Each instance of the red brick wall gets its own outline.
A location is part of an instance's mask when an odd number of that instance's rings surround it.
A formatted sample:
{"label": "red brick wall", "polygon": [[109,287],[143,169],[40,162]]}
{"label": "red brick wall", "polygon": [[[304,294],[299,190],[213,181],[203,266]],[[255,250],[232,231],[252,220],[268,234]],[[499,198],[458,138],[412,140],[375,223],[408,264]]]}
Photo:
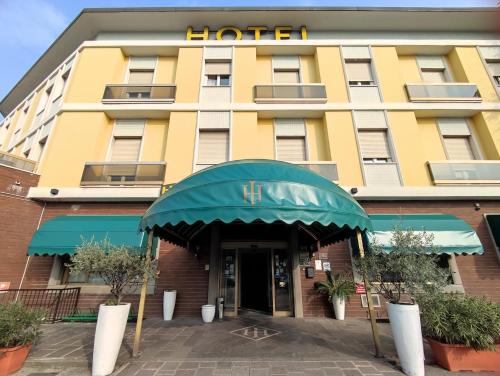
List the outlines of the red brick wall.
{"label": "red brick wall", "polygon": [[27,259],[27,248],[32,235],[36,228],[39,220],[43,205],[26,198],[27,193],[30,187],[37,185],[39,179],[38,175],[4,166],[0,166],[0,278],[0,282],[10,282],[10,288],[14,289],[19,288],[20,282]]}
{"label": "red brick wall", "polygon": [[[475,201],[403,201],[399,202],[391,201],[381,202],[360,202],[369,214],[392,214],[396,213],[405,214],[421,213],[426,214],[452,214],[468,222],[477,233],[485,250],[484,255],[468,255],[456,257],[459,271],[466,294],[473,295],[484,295],[496,301],[500,301],[500,267],[491,237],[489,235],[484,217],[484,213],[500,213],[500,201],[480,201],[481,210],[476,211],[474,207]],[[320,296],[313,288],[315,282],[325,278],[324,272],[316,271],[315,279],[306,279],[302,269],[302,291],[305,316],[332,316],[332,310],[324,296]],[[319,258],[319,253],[326,253],[334,271],[345,270],[352,272],[348,243],[342,242],[329,247],[323,248],[315,255],[315,259]],[[354,295],[346,308],[346,315],[351,316],[365,317],[367,313],[365,309],[361,307],[360,296]],[[385,313],[382,309],[378,309],[380,317],[384,317]]]}

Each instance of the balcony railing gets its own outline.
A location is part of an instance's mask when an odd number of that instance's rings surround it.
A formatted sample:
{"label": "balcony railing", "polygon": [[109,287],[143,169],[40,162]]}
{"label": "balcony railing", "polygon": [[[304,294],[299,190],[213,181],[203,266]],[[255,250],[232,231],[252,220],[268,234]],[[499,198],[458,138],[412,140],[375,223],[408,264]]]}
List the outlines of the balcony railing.
{"label": "balcony railing", "polygon": [[275,103],[279,102],[284,103],[325,103],[327,99],[326,90],[324,84],[273,84],[269,85],[256,85],[254,88],[254,100],[258,103]]}
{"label": "balcony railing", "polygon": [[27,159],[19,157],[13,155],[8,153],[0,152],[0,165],[3,165],[23,170],[30,172],[35,172],[37,162]]}
{"label": "balcony railing", "polygon": [[159,102],[164,103],[170,103],[175,102],[176,86],[172,84],[173,85],[107,85],[104,92],[102,103],[155,103]]}
{"label": "balcony railing", "polygon": [[86,163],[84,169],[81,181],[81,186],[98,185],[111,185],[115,186],[132,185],[161,185],[164,179],[166,165],[162,162],[97,162],[95,163]]}
{"label": "balcony railing", "polygon": [[338,172],[336,162],[328,161],[301,161],[299,162],[290,162],[298,165],[308,169],[324,177],[329,180],[334,181],[338,181]]}
{"label": "balcony railing", "polygon": [[477,85],[466,83],[414,83],[405,85],[409,100],[413,102],[479,102],[482,100],[478,90]]}
{"label": "balcony railing", "polygon": [[476,161],[448,161],[428,162],[428,167],[434,184],[500,184],[500,161],[492,160],[480,160]]}

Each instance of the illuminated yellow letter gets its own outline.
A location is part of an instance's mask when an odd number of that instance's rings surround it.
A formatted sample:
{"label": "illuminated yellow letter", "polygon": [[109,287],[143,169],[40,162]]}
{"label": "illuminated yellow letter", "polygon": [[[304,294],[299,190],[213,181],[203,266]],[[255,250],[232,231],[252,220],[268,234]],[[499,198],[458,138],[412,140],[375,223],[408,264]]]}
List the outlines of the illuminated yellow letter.
{"label": "illuminated yellow letter", "polygon": [[249,31],[253,31],[254,33],[254,39],[256,40],[260,40],[261,34],[261,32],[266,31],[267,31],[267,27],[263,26],[250,26],[246,29]]}
{"label": "illuminated yellow letter", "polygon": [[292,31],[292,27],[288,26],[276,26],[275,29],[275,39],[277,40],[290,39],[290,32]]}
{"label": "illuminated yellow letter", "polygon": [[300,30],[301,34],[302,41],[303,40],[307,40],[308,38],[308,36],[306,26],[301,26]]}
{"label": "illuminated yellow letter", "polygon": [[208,40],[209,36],[209,29],[206,25],[203,29],[203,32],[193,32],[193,29],[190,25],[187,30],[186,39],[189,40]]}
{"label": "illuminated yellow letter", "polygon": [[241,40],[242,38],[242,34],[241,30],[235,27],[231,26],[227,26],[222,28],[221,28],[217,31],[216,35],[216,39],[218,40],[222,40],[223,38],[224,33],[229,32],[233,32],[235,36],[235,40]]}

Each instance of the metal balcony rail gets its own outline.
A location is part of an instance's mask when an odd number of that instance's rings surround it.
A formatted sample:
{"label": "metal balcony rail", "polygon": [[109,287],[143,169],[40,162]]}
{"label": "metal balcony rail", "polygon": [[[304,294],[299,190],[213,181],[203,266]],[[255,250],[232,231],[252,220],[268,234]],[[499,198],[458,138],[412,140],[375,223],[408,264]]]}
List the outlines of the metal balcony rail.
{"label": "metal balcony rail", "polygon": [[107,85],[104,92],[103,98],[103,102],[113,103],[120,102],[131,103],[144,102],[148,103],[163,102],[171,103],[175,101],[176,85],[172,84],[167,85]]}
{"label": "metal balcony rail", "polygon": [[329,180],[334,181],[338,181],[338,172],[336,162],[326,161],[302,161],[298,162],[290,162],[296,164],[315,172]]}
{"label": "metal balcony rail", "polygon": [[92,185],[159,185],[163,184],[166,166],[163,162],[95,162],[85,164],[81,181],[81,186]]}
{"label": "metal balcony rail", "polygon": [[476,161],[450,161],[428,162],[427,164],[434,184],[500,184],[500,161],[486,160],[480,160]]}
{"label": "metal balcony rail", "polygon": [[466,83],[413,83],[405,85],[409,100],[413,102],[478,102],[482,101],[481,97],[478,90],[477,85]]}
{"label": "metal balcony rail", "polygon": [[272,84],[268,85],[258,85],[254,86],[254,98],[255,102],[266,103],[278,102],[291,103],[325,103],[327,99],[325,86],[322,84]]}
{"label": "metal balcony rail", "polygon": [[5,304],[9,302],[16,301],[23,303],[27,307],[41,309],[45,312],[44,320],[47,322],[53,323],[60,320],[64,317],[73,314],[77,307],[81,288],[77,288],[47,289],[14,289],[0,290],[0,304]]}
{"label": "metal balcony rail", "polygon": [[35,172],[37,162],[27,159],[16,156],[8,153],[0,152],[0,165],[3,165],[16,168],[22,170],[30,172]]}

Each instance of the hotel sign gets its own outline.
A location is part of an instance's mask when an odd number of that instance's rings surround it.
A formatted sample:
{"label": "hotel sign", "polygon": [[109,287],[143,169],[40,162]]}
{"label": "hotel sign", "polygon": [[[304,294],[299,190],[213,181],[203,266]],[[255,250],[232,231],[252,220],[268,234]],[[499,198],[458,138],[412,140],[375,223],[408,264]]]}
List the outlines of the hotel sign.
{"label": "hotel sign", "polygon": [[[295,30],[292,26],[276,26],[273,28],[269,28],[266,26],[249,26],[245,28],[240,28],[232,26],[224,26],[215,31],[215,40],[221,40],[226,39],[239,40],[243,39],[243,34],[247,35],[254,40],[260,40],[262,35],[269,32],[273,33],[275,40],[287,40],[293,37],[298,37],[298,39],[307,40],[307,30],[305,25]],[[207,25],[201,30],[193,31],[193,27],[189,26],[186,32],[186,40],[209,40],[209,34],[211,31]]]}

